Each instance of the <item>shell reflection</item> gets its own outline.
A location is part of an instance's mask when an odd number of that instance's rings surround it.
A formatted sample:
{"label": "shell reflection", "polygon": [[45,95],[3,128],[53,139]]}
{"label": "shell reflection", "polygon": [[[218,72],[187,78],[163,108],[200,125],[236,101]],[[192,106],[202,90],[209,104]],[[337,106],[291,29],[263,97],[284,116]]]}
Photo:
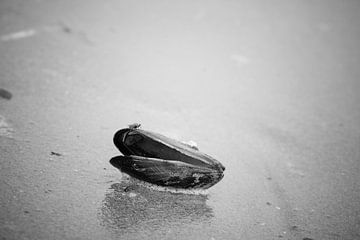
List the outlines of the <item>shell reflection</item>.
{"label": "shell reflection", "polygon": [[100,217],[105,227],[118,234],[125,234],[151,232],[158,231],[163,233],[167,233],[169,229],[178,226],[182,228],[187,225],[198,226],[204,223],[208,223],[213,216],[213,212],[211,208],[206,205],[207,196],[201,195],[177,194],[166,192],[155,191],[135,183],[132,179],[132,184],[123,182],[112,184],[109,191],[106,195],[102,205]]}

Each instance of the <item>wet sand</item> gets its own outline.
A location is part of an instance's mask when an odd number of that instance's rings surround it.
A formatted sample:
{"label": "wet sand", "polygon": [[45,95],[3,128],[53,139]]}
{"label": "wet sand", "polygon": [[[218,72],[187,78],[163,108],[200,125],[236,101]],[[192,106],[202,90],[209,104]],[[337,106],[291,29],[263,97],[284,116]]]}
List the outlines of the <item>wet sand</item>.
{"label": "wet sand", "polygon": [[[0,235],[2,239],[347,239],[360,239],[360,104],[360,27],[360,3],[353,1],[245,1],[241,2],[191,1],[168,2],[164,1],[139,2],[123,1],[0,1],[0,12],[0,107]],[[226,166],[224,179],[204,194],[196,195],[158,191],[123,177],[120,172],[108,163],[111,158],[120,154],[111,141],[114,132],[132,122],[140,122],[144,128],[181,140],[197,142],[200,150],[217,158]]]}

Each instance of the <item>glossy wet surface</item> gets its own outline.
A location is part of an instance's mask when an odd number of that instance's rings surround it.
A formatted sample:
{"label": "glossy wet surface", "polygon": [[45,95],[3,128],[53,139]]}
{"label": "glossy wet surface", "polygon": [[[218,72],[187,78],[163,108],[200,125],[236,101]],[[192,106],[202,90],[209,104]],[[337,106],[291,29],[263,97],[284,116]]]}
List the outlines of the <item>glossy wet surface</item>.
{"label": "glossy wet surface", "polygon": [[[0,100],[0,236],[5,239],[275,239],[359,239],[360,181],[359,177],[360,163],[360,93],[359,3],[355,1],[283,1],[205,2],[181,1],[174,3],[163,1],[142,2],[120,1],[1,1],[0,6],[0,87],[3,91]],[[200,150],[220,160],[226,166],[225,177],[204,195],[187,195],[154,190],[123,179],[121,173],[109,163],[109,159],[120,154],[111,141],[115,131],[137,121],[143,128],[180,140],[197,142]]]}

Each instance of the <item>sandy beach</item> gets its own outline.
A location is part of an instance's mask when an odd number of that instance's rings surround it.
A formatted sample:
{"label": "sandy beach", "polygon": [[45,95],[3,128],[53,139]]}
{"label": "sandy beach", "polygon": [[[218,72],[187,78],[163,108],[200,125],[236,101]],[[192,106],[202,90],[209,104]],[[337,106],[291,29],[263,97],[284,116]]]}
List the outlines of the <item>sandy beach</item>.
{"label": "sandy beach", "polygon": [[[354,240],[360,237],[360,1],[279,1],[79,1],[5,0],[0,3],[0,239],[199,239],[203,240],[234,239],[291,239],[298,240],[337,239]],[[125,176],[108,162],[111,158],[120,154],[112,142],[113,133],[133,122],[141,123],[143,128],[179,140],[196,142],[200,150],[218,159],[226,168],[224,177],[219,183],[200,194],[162,191]]]}

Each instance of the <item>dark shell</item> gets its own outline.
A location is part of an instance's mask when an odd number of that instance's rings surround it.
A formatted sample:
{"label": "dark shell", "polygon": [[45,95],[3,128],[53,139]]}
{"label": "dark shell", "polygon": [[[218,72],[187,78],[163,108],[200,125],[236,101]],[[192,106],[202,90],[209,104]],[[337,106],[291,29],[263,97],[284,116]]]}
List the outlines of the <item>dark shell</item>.
{"label": "dark shell", "polygon": [[178,141],[169,138],[162,135],[138,129],[126,128],[118,131],[114,137],[114,143],[117,147],[125,156],[119,156],[111,159],[110,163],[124,172],[132,176],[145,181],[159,185],[178,188],[209,188],[218,182],[222,179],[225,168],[222,164],[213,158]]}

